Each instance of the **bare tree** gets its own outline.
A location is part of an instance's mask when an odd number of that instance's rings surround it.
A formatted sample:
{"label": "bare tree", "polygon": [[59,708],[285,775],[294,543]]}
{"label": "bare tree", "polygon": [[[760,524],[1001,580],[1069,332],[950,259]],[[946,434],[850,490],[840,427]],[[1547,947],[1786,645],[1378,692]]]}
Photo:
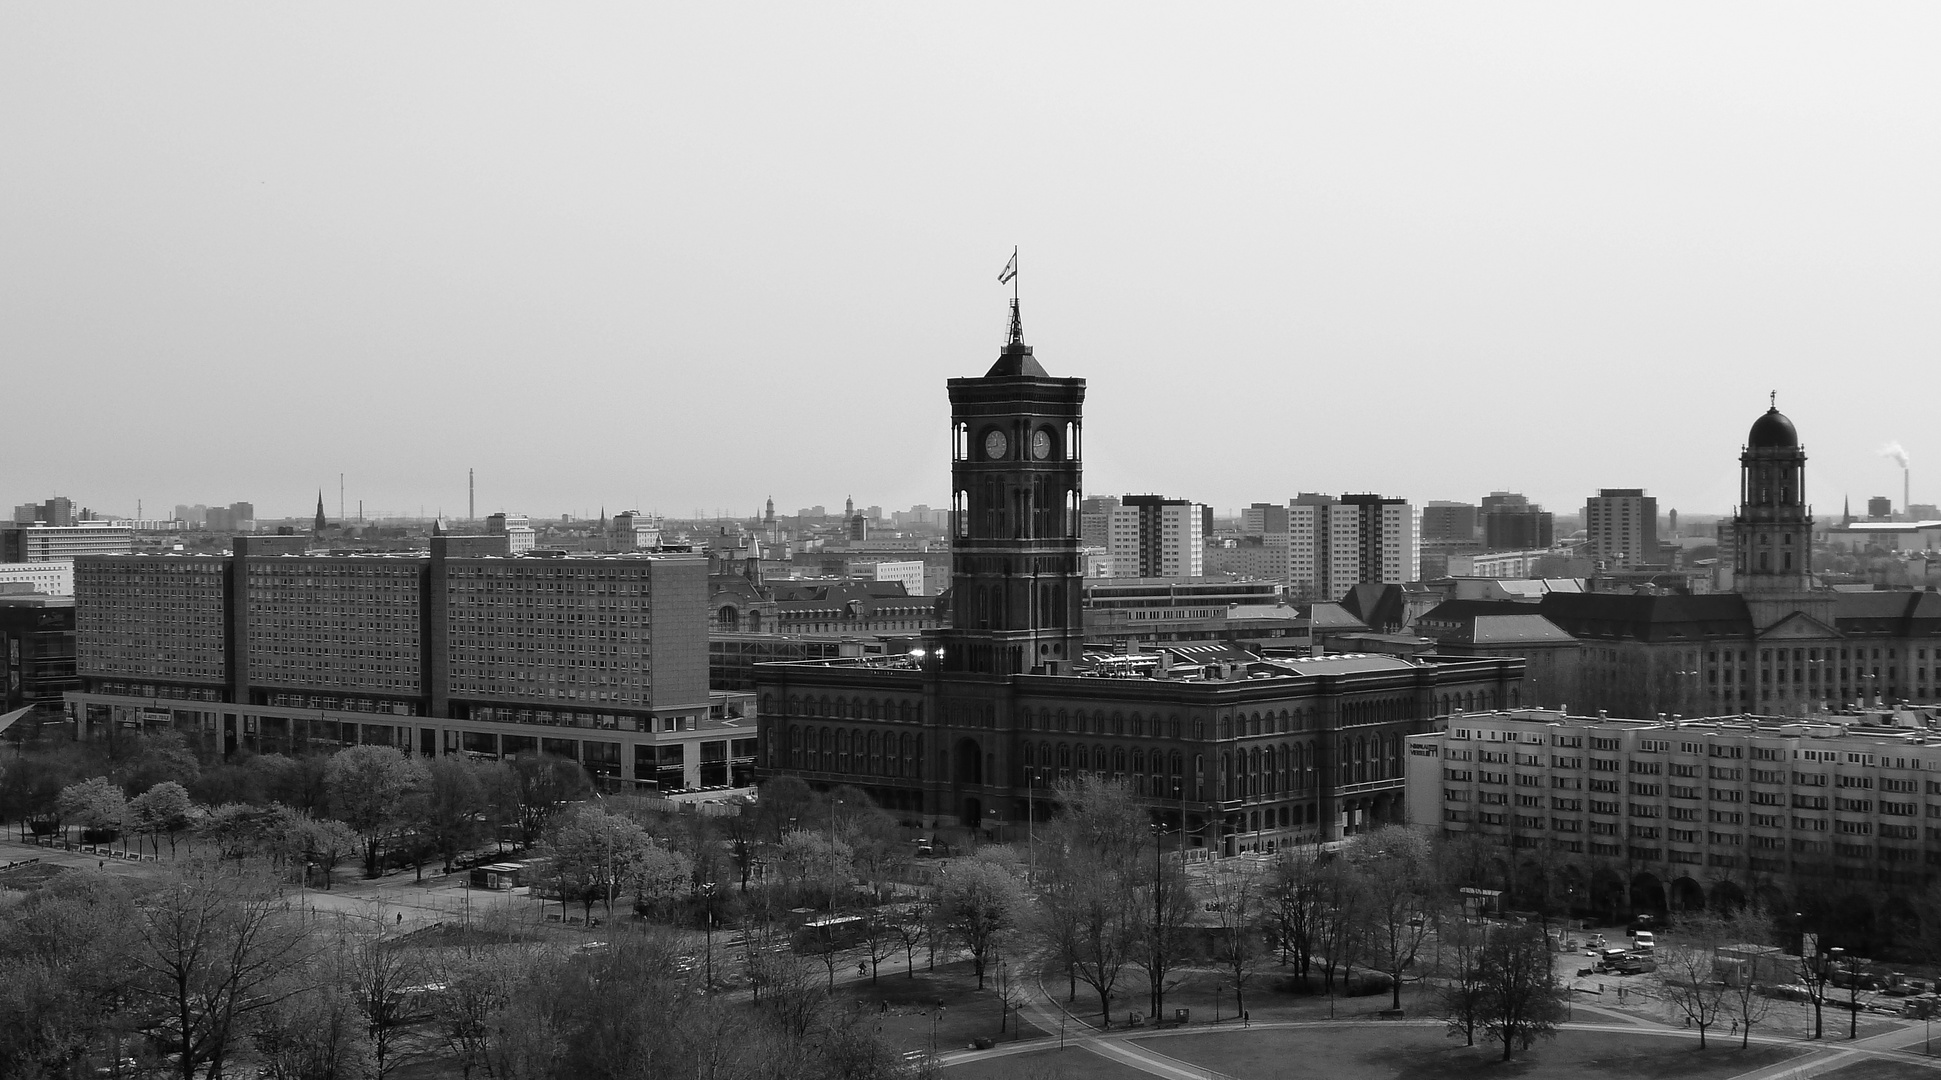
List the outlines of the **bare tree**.
{"label": "bare tree", "polygon": [[1677,938],[1669,937],[1658,951],[1658,960],[1664,975],[1664,995],[1671,1010],[1699,1031],[1701,1051],[1707,1047],[1707,1030],[1721,1020],[1726,1010],[1728,987],[1716,974],[1719,946],[1727,944],[1728,926],[1726,920],[1712,913],[1701,912],[1684,915],[1678,921]]}
{"label": "bare tree", "polygon": [[909,978],[914,978],[914,951],[928,937],[934,918],[929,900],[918,900],[896,905],[889,910],[889,923],[906,957],[906,970]]}
{"label": "bare tree", "polygon": [[1422,836],[1405,827],[1393,826],[1355,836],[1349,855],[1360,881],[1361,910],[1365,919],[1368,963],[1391,976],[1392,1008],[1400,1011],[1403,973],[1413,965],[1426,939],[1436,883],[1429,845]]}
{"label": "bare tree", "polygon": [[381,936],[360,941],[341,941],[334,961],[337,980],[347,989],[367,1028],[372,1058],[369,1074],[372,1080],[383,1080],[412,1060],[402,1052],[413,1006],[412,991],[425,983],[425,969],[419,952],[385,940]]}
{"label": "bare tree", "polygon": [[1144,879],[1138,908],[1140,919],[1134,962],[1147,977],[1151,1017],[1156,1019],[1162,1015],[1165,995],[1177,970],[1187,959],[1188,941],[1185,929],[1193,915],[1196,900],[1182,860],[1176,855],[1167,859],[1159,849],[1159,836],[1153,836],[1154,861],[1148,867],[1143,857],[1139,860]]}
{"label": "bare tree", "polygon": [[1266,881],[1261,871],[1251,866],[1222,866],[1215,871],[1209,899],[1217,924],[1211,956],[1234,991],[1236,1012],[1245,1016],[1245,989],[1272,953],[1267,932]]}
{"label": "bare tree", "polygon": [[864,928],[863,940],[872,983],[876,983],[881,962],[893,957],[901,945],[898,923],[893,915],[878,908],[863,914]]}
{"label": "bare tree", "polygon": [[1438,940],[1441,947],[1440,962],[1441,988],[1439,994],[1441,1013],[1450,1036],[1465,1038],[1465,1046],[1474,1046],[1477,1032],[1483,1026],[1489,989],[1484,962],[1484,951],[1490,928],[1488,922],[1471,919],[1459,906],[1445,911],[1438,921]]}
{"label": "bare tree", "polygon": [[1283,965],[1292,963],[1305,988],[1308,982],[1313,954],[1322,861],[1316,849],[1290,848],[1281,850],[1272,865],[1264,899]]}
{"label": "bare tree", "polygon": [[1084,981],[1099,997],[1102,1021],[1109,1026],[1111,999],[1138,946],[1144,908],[1136,895],[1140,839],[1149,817],[1124,784],[1084,778],[1074,783],[1060,782],[1053,793],[1061,811],[1041,834],[1037,929],[1041,944],[1065,963],[1069,981]]}
{"label": "bare tree", "polygon": [[1745,948],[1742,956],[1728,958],[1727,962],[1734,970],[1728,985],[1726,1007],[1727,1017],[1738,1025],[1742,1048],[1748,1046],[1751,1029],[1766,1019],[1773,1007],[1773,999],[1767,992],[1773,979],[1773,965],[1766,962],[1768,949],[1776,938],[1776,929],[1770,915],[1757,907],[1747,907],[1729,920],[1731,943]]}
{"label": "bare tree", "polygon": [[1814,1014],[1814,1039],[1823,1038],[1823,1009],[1827,995],[1826,991],[1832,972],[1826,957],[1817,947],[1817,935],[1803,934],[1801,952],[1796,961],[1796,972],[1800,983],[1805,989]]}
{"label": "bare tree", "polygon": [[1485,1035],[1503,1046],[1503,1061],[1510,1061],[1516,1049],[1528,1049],[1539,1038],[1553,1038],[1557,1027],[1568,1016],[1568,1005],[1554,975],[1553,958],[1546,933],[1538,926],[1494,927],[1483,950],[1484,981],[1488,989],[1483,1011]]}
{"label": "bare tree", "polygon": [[169,1015],[164,1034],[183,1080],[192,1080],[205,1064],[209,1080],[220,1080],[229,1051],[252,1015],[305,988],[303,980],[292,978],[306,966],[316,950],[303,932],[280,918],[276,907],[267,901],[273,890],[265,877],[211,865],[189,867],[148,895],[135,914],[128,964],[138,974],[132,988],[137,997]]}
{"label": "bare tree", "polygon": [[1313,927],[1314,948],[1322,963],[1325,992],[1332,994],[1337,970],[1342,971],[1344,986],[1363,949],[1362,931],[1365,921],[1361,913],[1362,897],[1360,879],[1346,861],[1338,858],[1327,861],[1321,868],[1316,882]]}
{"label": "bare tree", "polygon": [[290,995],[259,1011],[249,1023],[250,1043],[258,1057],[261,1080],[361,1080],[374,1074],[371,1042],[351,989],[326,975],[314,982],[307,982]]}

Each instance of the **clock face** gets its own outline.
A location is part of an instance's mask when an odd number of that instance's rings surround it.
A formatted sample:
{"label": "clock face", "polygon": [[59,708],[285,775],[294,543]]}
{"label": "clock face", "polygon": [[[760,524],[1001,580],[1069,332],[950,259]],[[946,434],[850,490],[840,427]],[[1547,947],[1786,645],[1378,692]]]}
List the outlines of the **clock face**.
{"label": "clock face", "polygon": [[1051,454],[1052,440],[1049,432],[1043,429],[1039,429],[1034,434],[1032,440],[1032,453],[1034,458],[1040,460],[1047,459]]}
{"label": "clock face", "polygon": [[1008,441],[1003,431],[994,429],[988,433],[984,441],[984,447],[987,458],[995,460],[1005,458],[1008,447]]}

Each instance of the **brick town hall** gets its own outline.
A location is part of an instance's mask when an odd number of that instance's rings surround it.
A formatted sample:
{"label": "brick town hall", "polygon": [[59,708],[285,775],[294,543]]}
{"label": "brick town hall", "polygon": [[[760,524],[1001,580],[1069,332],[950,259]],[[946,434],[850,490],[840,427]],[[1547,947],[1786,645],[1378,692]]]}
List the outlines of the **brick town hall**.
{"label": "brick town hall", "polygon": [[1184,832],[1183,844],[1228,854],[1331,839],[1402,819],[1405,741],[1453,711],[1518,706],[1524,660],[1507,658],[1406,658],[1356,655],[1263,657],[1225,645],[1179,644],[1130,651],[1086,648],[1081,629],[1080,504],[1085,380],[1052,377],[1025,343],[1014,299],[1008,341],[983,377],[949,379],[953,627],[926,632],[923,646],[907,655],[763,664],[756,669],[762,774],[797,776],[819,788],[853,784],[908,822],[932,829],[996,830],[1048,814],[1052,784],[1084,774],[1125,780],[1167,831]]}

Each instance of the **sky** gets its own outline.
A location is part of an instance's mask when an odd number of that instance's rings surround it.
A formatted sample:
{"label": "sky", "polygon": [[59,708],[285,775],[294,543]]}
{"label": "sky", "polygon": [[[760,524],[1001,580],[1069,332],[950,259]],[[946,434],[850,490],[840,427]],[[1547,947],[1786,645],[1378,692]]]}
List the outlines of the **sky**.
{"label": "sky", "polygon": [[1907,448],[1915,502],[1941,502],[1941,302],[1941,7],[1930,4],[578,4],[86,5],[10,3],[0,9],[0,503],[62,495],[119,515],[249,499],[262,517],[337,509],[340,473],[350,513],[465,513],[467,469],[477,471],[477,511],[754,514],[771,495],[779,508],[948,502],[948,377],[983,374],[1002,345],[1009,291],[996,277],[1017,246],[1025,335],[1052,374],[1087,378],[1086,491],[1163,493],[1230,508],[1316,490],[1472,501],[1503,488],[1570,512],[1599,487],[1643,487],[1680,513],[1729,513],[1742,440],[1772,392],[1802,432],[1817,511],[1902,489],[1887,443]]}

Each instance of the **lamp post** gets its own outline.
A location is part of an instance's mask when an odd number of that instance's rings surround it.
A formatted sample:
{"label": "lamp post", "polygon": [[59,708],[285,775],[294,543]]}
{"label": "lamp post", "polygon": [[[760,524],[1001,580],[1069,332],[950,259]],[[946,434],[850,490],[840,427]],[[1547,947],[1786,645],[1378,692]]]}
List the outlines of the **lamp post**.
{"label": "lamp post", "polygon": [[[1163,947],[1164,923],[1164,894],[1161,843],[1165,830],[1161,822],[1153,822],[1150,827],[1153,834],[1155,850],[1153,892],[1154,904],[1152,934]],[[1163,991],[1156,981],[1150,1006],[1154,1022],[1159,1020],[1159,994]]]}
{"label": "lamp post", "polygon": [[829,901],[829,915],[834,916],[836,908],[837,883],[843,875],[838,874],[836,840],[837,808],[843,805],[843,800],[837,799],[832,801],[831,808],[830,850],[832,879]]}
{"label": "lamp post", "polygon": [[713,994],[712,958],[712,901],[717,883],[710,881],[702,884],[701,889],[704,898],[705,982],[706,993]]}

